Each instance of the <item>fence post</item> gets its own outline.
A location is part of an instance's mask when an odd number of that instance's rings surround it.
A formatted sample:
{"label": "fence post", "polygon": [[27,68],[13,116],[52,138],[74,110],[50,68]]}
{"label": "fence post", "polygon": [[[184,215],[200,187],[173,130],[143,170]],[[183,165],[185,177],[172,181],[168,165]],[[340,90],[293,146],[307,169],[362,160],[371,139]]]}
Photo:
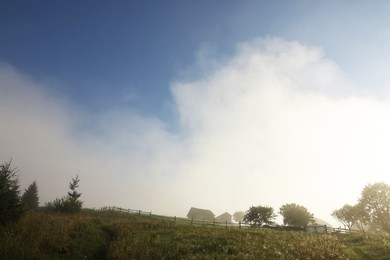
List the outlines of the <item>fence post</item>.
{"label": "fence post", "polygon": [[241,221],[239,221],[239,229],[241,229]]}
{"label": "fence post", "polygon": [[141,215],[141,210],[139,210],[139,215]]}
{"label": "fence post", "polygon": [[149,217],[151,217],[152,216],[152,212],[150,211]]}

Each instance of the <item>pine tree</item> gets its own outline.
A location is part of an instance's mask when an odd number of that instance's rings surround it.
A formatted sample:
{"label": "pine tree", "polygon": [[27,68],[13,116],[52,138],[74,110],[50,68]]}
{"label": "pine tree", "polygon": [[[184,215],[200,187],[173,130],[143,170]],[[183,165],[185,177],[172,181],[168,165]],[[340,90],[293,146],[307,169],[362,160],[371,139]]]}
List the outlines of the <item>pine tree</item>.
{"label": "pine tree", "polygon": [[75,179],[72,178],[72,182],[70,182],[69,187],[70,191],[68,193],[68,197],[72,200],[76,201],[81,195],[81,193],[78,193],[76,189],[77,187],[78,189],[78,184],[80,180],[79,179],[77,174]]}
{"label": "pine tree", "polygon": [[78,184],[80,180],[79,181],[78,175],[76,175],[76,179],[72,178],[72,180],[69,185],[69,187],[70,191],[68,192],[67,205],[67,211],[70,212],[78,212],[80,211],[82,206],[82,202],[79,199],[81,195],[81,193],[77,192]]}
{"label": "pine tree", "polygon": [[21,199],[27,209],[33,210],[38,208],[39,204],[38,190],[36,182],[34,181],[25,191]]}
{"label": "pine tree", "polygon": [[20,217],[23,212],[23,207],[20,198],[20,194],[18,176],[17,177],[18,170],[15,168],[11,168],[11,161],[0,165],[0,225],[3,225],[11,221],[15,221]]}
{"label": "pine tree", "polygon": [[80,180],[79,181],[78,176],[77,174],[76,178],[72,178],[72,180],[69,185],[69,187],[70,191],[69,191],[67,196],[65,196],[60,199],[56,199],[52,202],[46,203],[46,206],[49,210],[57,212],[71,213],[75,213],[80,211],[82,207],[83,202],[79,200],[81,193],[77,192],[78,184]]}

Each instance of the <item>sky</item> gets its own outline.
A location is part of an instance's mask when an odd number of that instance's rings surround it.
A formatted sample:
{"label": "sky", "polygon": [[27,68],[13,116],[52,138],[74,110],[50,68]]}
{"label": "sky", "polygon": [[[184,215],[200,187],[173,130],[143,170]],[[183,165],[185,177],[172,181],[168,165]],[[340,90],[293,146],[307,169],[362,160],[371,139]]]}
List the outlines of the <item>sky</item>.
{"label": "sky", "polygon": [[277,213],[283,204],[296,203],[304,206],[317,217],[338,226],[331,213],[345,204],[356,204],[364,185],[381,181],[390,183],[390,162],[387,157],[390,148],[390,77],[387,70],[390,66],[390,3],[386,1],[88,1],[16,1],[1,1],[0,11],[0,160],[7,163],[12,157],[12,166],[19,168],[19,181],[23,190],[35,180],[38,186],[41,205],[67,194],[69,180],[78,174],[81,180],[79,188],[85,207],[94,208],[113,206],[150,211],[157,214],[185,217],[190,207],[210,209],[217,215],[227,212],[246,211],[252,205],[272,206]]}

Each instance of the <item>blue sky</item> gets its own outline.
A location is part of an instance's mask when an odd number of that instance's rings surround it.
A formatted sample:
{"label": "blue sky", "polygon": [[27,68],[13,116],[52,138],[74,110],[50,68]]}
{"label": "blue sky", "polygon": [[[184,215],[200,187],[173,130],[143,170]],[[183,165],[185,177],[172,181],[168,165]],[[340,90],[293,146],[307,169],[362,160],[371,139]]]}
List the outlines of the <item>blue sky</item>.
{"label": "blue sky", "polygon": [[[387,32],[387,16],[389,5],[386,1],[369,3],[356,1],[350,2],[329,1],[322,3],[311,1],[280,1],[273,3],[266,1],[127,1],[112,3],[101,1],[64,2],[40,1],[14,1],[1,4],[1,24],[2,40],[0,44],[0,57],[2,61],[28,74],[34,79],[58,82],[56,88],[75,102],[94,109],[104,108],[125,100],[123,95],[136,97],[126,104],[146,113],[169,117],[170,112],[165,103],[170,101],[169,83],[181,76],[183,71],[194,63],[195,55],[202,46],[209,46],[217,56],[231,55],[237,43],[249,40],[255,37],[271,35],[323,47],[328,57],[333,59],[353,74],[356,73],[355,62],[367,62],[367,49],[375,49]],[[376,80],[358,77],[367,85]]]}
{"label": "blue sky", "polygon": [[[387,69],[390,65],[390,3],[385,1],[103,1],[9,1],[0,3],[0,118],[3,123],[0,158],[5,161],[12,157],[21,171],[20,177],[23,187],[37,179],[42,204],[61,195],[71,177],[80,172],[87,207],[114,205],[184,216],[191,206],[209,208],[218,213],[244,210],[255,204],[268,204],[276,208],[285,203],[296,203],[305,205],[318,216],[331,222],[330,212],[348,202],[353,204],[366,183],[377,181],[390,181],[385,173],[390,170],[384,157],[389,140],[387,136],[389,109],[388,97],[390,80]],[[340,182],[330,199],[326,189],[302,191],[307,179],[315,186],[325,178],[330,183]],[[277,196],[268,188],[280,180],[286,180]],[[96,191],[110,182],[110,196],[103,196]],[[341,183],[357,179],[354,186],[346,191]],[[141,192],[149,192],[142,201],[135,199]],[[226,193],[231,193],[222,203],[219,197]]]}
{"label": "blue sky", "polygon": [[149,113],[158,113],[164,106],[164,102],[169,99],[169,82],[180,70],[193,62],[195,52],[205,42],[215,44],[230,40],[226,14],[233,12],[235,5],[223,4],[224,11],[220,11],[221,3],[210,4],[205,2],[198,4],[180,1],[169,3],[145,1],[129,1],[109,4],[105,1],[84,1],[80,3],[56,3],[49,1],[19,3],[18,1],[3,7],[1,29],[4,39],[1,44],[1,59],[38,79],[59,81],[63,87],[59,89],[78,103],[97,108],[121,101],[123,92],[134,93],[140,100],[133,100],[131,105]]}

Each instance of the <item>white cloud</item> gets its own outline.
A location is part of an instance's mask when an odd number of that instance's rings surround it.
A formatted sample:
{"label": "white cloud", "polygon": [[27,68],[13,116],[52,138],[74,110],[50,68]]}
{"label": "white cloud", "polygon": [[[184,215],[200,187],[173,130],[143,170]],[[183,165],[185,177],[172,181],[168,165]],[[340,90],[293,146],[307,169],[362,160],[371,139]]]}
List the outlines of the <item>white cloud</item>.
{"label": "white cloud", "polygon": [[278,208],[282,203],[291,202],[301,203],[324,218],[334,209],[345,203],[354,203],[364,185],[370,181],[389,181],[387,174],[389,168],[385,155],[390,143],[390,139],[386,133],[390,130],[386,118],[390,115],[389,104],[372,97],[356,97],[349,91],[353,88],[336,64],[324,58],[323,53],[320,49],[305,46],[295,42],[288,42],[278,39],[262,39],[239,46],[237,55],[206,78],[193,82],[179,82],[174,85],[173,92],[177,102],[182,125],[191,132],[193,154],[195,155],[188,166],[191,186],[195,190],[201,186],[205,199],[210,196],[209,204],[211,208],[227,208],[231,205],[270,204]]}
{"label": "white cloud", "polygon": [[[3,161],[13,157],[15,166],[21,169],[20,179],[24,188],[36,178],[42,203],[66,193],[68,180],[79,171],[81,179],[80,188],[87,206],[117,205],[167,214],[185,215],[190,206],[210,208],[217,214],[227,211],[245,210],[251,205],[266,204],[278,209],[282,204],[293,202],[304,205],[318,217],[331,221],[330,212],[346,203],[355,203],[365,183],[379,181],[390,182],[388,175],[390,168],[386,156],[390,142],[390,125],[387,121],[390,115],[390,104],[386,98],[355,96],[353,87],[337,64],[325,58],[322,49],[274,38],[267,38],[241,44],[231,58],[218,61],[212,60],[213,70],[194,81],[178,81],[171,86],[180,122],[180,130],[172,134],[160,119],[140,117],[136,112],[127,110],[111,110],[99,115],[90,114],[50,94],[49,89],[6,66],[0,67],[0,157]],[[204,65],[209,63],[202,58]]]}
{"label": "white cloud", "polygon": [[[26,187],[35,179],[38,185],[41,202],[44,203],[66,194],[69,180],[79,172],[81,181],[80,186],[86,205],[95,207],[114,204],[151,209],[153,205],[147,204],[154,199],[150,192],[155,190],[160,173],[165,174],[171,166],[170,162],[175,156],[175,149],[170,149],[175,143],[160,121],[152,118],[142,118],[131,111],[107,111],[103,114],[97,115],[89,114],[73,104],[68,104],[50,94],[49,87],[36,84],[11,68],[3,65],[0,70],[0,119],[1,123],[0,134],[0,157],[3,162],[13,158],[13,164],[20,169],[20,179],[22,187]],[[145,197],[146,203],[142,204]]]}

